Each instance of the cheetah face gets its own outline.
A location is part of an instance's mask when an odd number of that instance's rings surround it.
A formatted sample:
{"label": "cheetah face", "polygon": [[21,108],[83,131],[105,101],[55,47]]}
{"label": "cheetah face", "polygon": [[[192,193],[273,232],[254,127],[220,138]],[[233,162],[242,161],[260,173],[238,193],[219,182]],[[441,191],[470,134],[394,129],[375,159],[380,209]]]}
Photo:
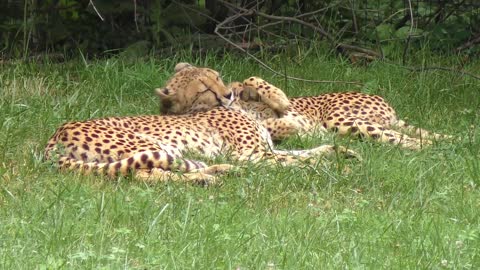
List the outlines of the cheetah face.
{"label": "cheetah face", "polygon": [[232,95],[232,91],[226,87],[220,77],[219,73],[209,68],[201,68],[193,66],[187,63],[178,63],[175,68],[175,73],[172,78],[168,80],[165,87],[156,89],[156,94],[160,97],[161,107],[161,112],[165,114],[179,114],[189,112],[205,111],[218,106],[230,106]]}

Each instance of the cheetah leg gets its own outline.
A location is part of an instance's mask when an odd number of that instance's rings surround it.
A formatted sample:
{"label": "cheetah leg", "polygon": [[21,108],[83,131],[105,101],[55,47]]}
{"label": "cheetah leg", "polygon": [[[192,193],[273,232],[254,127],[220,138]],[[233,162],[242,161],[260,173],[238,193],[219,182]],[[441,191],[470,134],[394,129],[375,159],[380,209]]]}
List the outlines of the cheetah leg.
{"label": "cheetah leg", "polygon": [[290,105],[290,101],[284,92],[280,89],[260,78],[256,77],[251,77],[243,81],[243,89],[240,94],[241,99],[245,101],[253,100],[256,101],[260,101],[264,103],[281,116],[287,110]]}
{"label": "cheetah leg", "polygon": [[298,155],[294,155],[289,153],[273,152],[271,153],[267,153],[264,155],[262,160],[266,160],[269,163],[279,163],[285,166],[304,164],[307,163],[311,164],[315,164],[319,161],[317,156],[312,156],[304,155],[306,156]]}
{"label": "cheetah leg", "polygon": [[194,180],[203,180],[212,179],[213,175],[223,174],[235,168],[235,166],[228,164],[217,164],[209,166],[204,168],[196,169],[180,174],[177,172],[168,171],[157,168],[153,168],[151,171],[147,170],[140,170],[136,171],[136,175],[143,179],[150,177],[174,177],[173,180],[183,179],[184,178]]}
{"label": "cheetah leg", "polygon": [[235,169],[235,166],[230,164],[216,164],[214,165],[208,166],[208,167],[192,171],[193,172],[197,172],[206,174],[211,175],[222,174],[234,169]]}
{"label": "cheetah leg", "polygon": [[297,121],[293,121],[293,119],[281,118],[269,118],[262,121],[261,124],[267,129],[270,134],[271,138],[276,141],[285,139],[285,138],[300,134],[306,133],[306,129],[299,123]]}
{"label": "cheetah leg", "polygon": [[313,136],[315,137],[323,135],[327,133],[327,130],[322,126],[312,122],[308,120],[301,116],[293,116],[287,115],[280,118],[267,118],[261,122],[263,126],[267,128],[271,136],[272,140],[277,141],[296,135],[302,137]]}
{"label": "cheetah leg", "polygon": [[414,138],[400,132],[394,131],[396,130],[387,129],[383,126],[377,123],[373,123],[361,118],[350,117],[341,122],[327,121],[325,122],[327,129],[335,130],[341,135],[358,135],[379,141],[398,145],[402,147],[417,150],[427,145],[432,144],[431,140]]}
{"label": "cheetah leg", "polygon": [[151,170],[140,170],[135,172],[135,178],[149,183],[153,183],[170,181],[179,182],[189,182],[204,185],[217,184],[220,182],[216,176],[200,172],[178,173],[170,171],[166,171],[158,168],[154,168]]}
{"label": "cheetah leg", "polygon": [[409,134],[418,138],[423,138],[436,140],[449,139],[453,138],[453,136],[444,134],[441,134],[433,132],[420,128],[410,125],[404,121],[402,120],[397,120],[389,125],[392,127],[392,128],[402,132]]}
{"label": "cheetah leg", "polygon": [[313,149],[305,150],[273,150],[266,152],[261,152],[250,155],[243,155],[236,158],[240,161],[247,161],[256,162],[265,161],[269,163],[279,163],[283,165],[294,165],[301,164],[306,162],[308,163],[315,164],[318,162],[318,158],[322,156],[329,156],[335,153],[344,151],[342,154],[349,156],[349,155],[356,158],[361,159],[359,155],[355,152],[344,148],[337,148],[333,146],[325,145]]}
{"label": "cheetah leg", "polygon": [[292,165],[300,163],[300,162],[309,159],[306,157],[301,157],[283,153],[266,152],[264,153],[258,153],[246,156],[243,155],[239,157],[237,157],[237,160],[242,161],[247,161],[255,163],[262,162],[266,162],[269,164],[274,164],[279,163],[283,165]]}
{"label": "cheetah leg", "polygon": [[[293,117],[283,117],[281,118],[269,118],[263,121],[262,120],[262,125],[266,127],[270,134],[273,140],[280,140],[290,136],[296,135],[303,136],[323,134],[327,131],[323,126],[319,125],[315,126],[305,121],[301,122],[299,118]],[[361,159],[359,154],[352,150],[347,149],[344,147],[338,147],[331,145],[324,145],[316,148],[305,150],[272,150],[276,154],[284,155],[284,154],[304,157],[319,156],[323,156],[330,157],[339,153],[348,158],[353,158]]]}
{"label": "cheetah leg", "polygon": [[290,155],[304,158],[315,157],[330,157],[334,156],[338,154],[342,155],[346,158],[355,158],[361,160],[361,156],[356,152],[352,150],[346,148],[342,146],[327,145],[323,145],[312,149],[300,150],[273,150],[273,153],[277,155]]}

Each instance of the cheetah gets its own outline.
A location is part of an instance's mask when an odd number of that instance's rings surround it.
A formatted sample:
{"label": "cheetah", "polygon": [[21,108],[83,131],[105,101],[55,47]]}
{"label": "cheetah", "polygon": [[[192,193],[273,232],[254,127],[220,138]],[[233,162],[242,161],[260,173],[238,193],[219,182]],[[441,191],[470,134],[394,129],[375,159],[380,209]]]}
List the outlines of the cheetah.
{"label": "cheetah", "polygon": [[126,117],[111,117],[75,122],[67,122],[57,129],[46,145],[44,159],[53,161],[60,169],[76,171],[86,174],[105,174],[112,177],[132,174],[135,178],[150,182],[157,182],[166,180],[183,181],[198,183],[215,183],[217,179],[216,175],[235,168],[230,164],[217,164],[209,166],[202,161],[185,158],[184,154],[193,153],[205,158],[212,158],[226,153],[235,160],[258,162],[262,160],[288,165],[306,161],[316,162],[320,156],[335,154],[340,152],[353,157],[356,153],[351,150],[325,145],[313,149],[288,151],[275,149],[268,131],[254,119],[241,110],[237,110],[226,108],[236,106],[230,89],[225,86],[218,73],[212,69],[189,66],[177,71],[161,90],[165,107],[171,112],[183,112],[188,110],[192,113],[180,115],[150,115]]}
{"label": "cheetah", "polygon": [[[424,146],[432,144],[432,140],[436,140],[449,137],[449,136],[430,132],[426,130],[409,125],[404,121],[398,118],[394,109],[380,96],[354,92],[348,92],[330,93],[317,96],[305,97],[296,97],[285,100],[286,96],[283,91],[262,79],[257,77],[251,77],[241,82],[230,83],[227,87],[233,94],[234,106],[238,107],[257,120],[267,129],[274,141],[281,140],[294,135],[302,136],[323,133],[329,130],[334,131],[341,135],[354,135],[392,144],[411,149],[419,149]],[[157,92],[163,108],[162,112],[167,114],[171,111],[163,99],[162,94]],[[187,63],[178,63],[176,69],[180,70],[190,65]]]}
{"label": "cheetah", "polygon": [[345,92],[329,93],[316,96],[289,98],[290,107],[280,114],[277,109],[252,94],[257,92],[261,89],[279,89],[259,77],[251,77],[241,82],[230,83],[227,87],[231,89],[236,99],[243,100],[242,105],[245,111],[249,111],[250,115],[258,119],[268,130],[273,140],[277,141],[295,135],[321,134],[330,130],[342,135],[354,135],[379,141],[398,145],[405,148],[416,150],[432,144],[432,140],[451,138],[451,136],[432,132],[410,125],[398,118],[394,109],[381,96],[355,92]]}

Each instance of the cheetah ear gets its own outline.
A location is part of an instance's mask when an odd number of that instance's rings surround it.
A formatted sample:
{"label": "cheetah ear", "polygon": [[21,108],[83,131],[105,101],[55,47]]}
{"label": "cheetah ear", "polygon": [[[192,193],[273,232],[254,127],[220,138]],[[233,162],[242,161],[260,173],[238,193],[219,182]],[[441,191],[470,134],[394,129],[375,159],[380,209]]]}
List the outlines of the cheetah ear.
{"label": "cheetah ear", "polygon": [[181,63],[177,63],[174,70],[175,70],[175,74],[176,73],[186,68],[189,68],[194,67],[190,64],[185,62],[179,62]]}
{"label": "cheetah ear", "polygon": [[155,92],[161,99],[165,98],[169,98],[174,94],[167,88],[157,88],[156,87]]}

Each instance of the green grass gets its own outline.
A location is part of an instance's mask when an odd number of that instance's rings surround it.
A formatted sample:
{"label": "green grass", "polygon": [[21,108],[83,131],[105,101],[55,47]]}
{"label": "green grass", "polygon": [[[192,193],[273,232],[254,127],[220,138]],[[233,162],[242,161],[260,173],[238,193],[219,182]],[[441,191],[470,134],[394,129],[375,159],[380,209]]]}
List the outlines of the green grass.
{"label": "green grass", "polygon": [[[397,269],[474,269],[480,267],[480,81],[444,72],[413,73],[385,63],[373,63],[367,67],[355,67],[343,61],[308,51],[301,55],[282,55],[271,57],[268,63],[280,71],[310,79],[362,81],[366,86],[359,88],[337,84],[313,84],[286,80],[261,69],[252,62],[228,55],[222,60],[210,56],[199,58],[183,53],[177,59],[129,61],[115,59],[89,62],[16,64],[0,66],[0,269],[151,269]],[[240,80],[256,74],[284,89],[290,96],[309,95],[350,89],[382,95],[392,104],[402,118],[408,118],[410,123],[435,131],[457,135],[453,142],[440,142],[429,148],[415,152],[391,146],[331,136],[325,138],[289,139],[281,144],[280,148],[307,148],[325,143],[347,145],[364,156],[361,162],[336,159],[310,167],[269,167],[263,164],[252,165],[222,177],[223,185],[205,188],[181,183],[162,183],[152,187],[125,177],[113,182],[101,177],[60,173],[41,159],[43,147],[56,128],[65,121],[116,115],[157,114],[158,104],[152,89],[164,84],[177,61],[189,61],[221,70],[225,81]],[[417,62],[429,65],[457,66],[458,58],[437,56],[422,51],[417,54]],[[480,74],[480,62],[468,63],[465,70]]]}

